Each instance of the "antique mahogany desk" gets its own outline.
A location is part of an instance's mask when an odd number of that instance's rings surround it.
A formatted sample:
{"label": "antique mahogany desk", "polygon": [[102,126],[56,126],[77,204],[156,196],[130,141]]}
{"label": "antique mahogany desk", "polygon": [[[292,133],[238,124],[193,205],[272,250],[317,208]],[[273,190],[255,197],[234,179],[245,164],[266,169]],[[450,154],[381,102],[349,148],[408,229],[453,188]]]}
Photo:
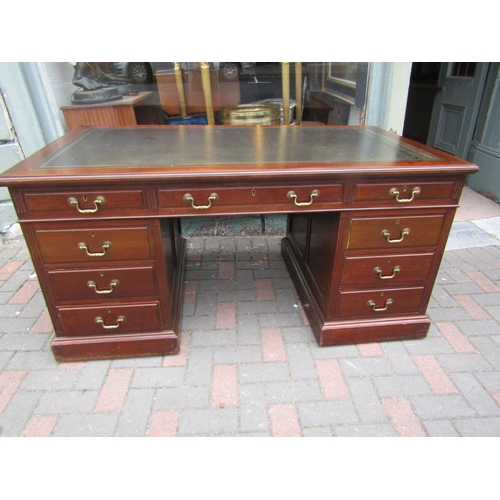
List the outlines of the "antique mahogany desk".
{"label": "antique mahogany desk", "polygon": [[178,352],[186,244],[180,233],[180,216],[288,213],[287,235],[282,241],[282,254],[293,279],[315,335],[320,346],[425,337],[431,323],[425,313],[466,175],[477,171],[477,166],[372,127],[283,127],[148,126],[128,128],[77,128],[1,175],[0,184],[9,187],[56,333],[51,346],[57,361],[171,354]]}

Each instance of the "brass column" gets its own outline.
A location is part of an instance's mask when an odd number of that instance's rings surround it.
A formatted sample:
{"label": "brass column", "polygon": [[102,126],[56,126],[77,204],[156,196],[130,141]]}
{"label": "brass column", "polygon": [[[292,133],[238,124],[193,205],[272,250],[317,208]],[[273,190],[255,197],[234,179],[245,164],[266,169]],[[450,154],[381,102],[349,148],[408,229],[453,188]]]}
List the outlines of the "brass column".
{"label": "brass column", "polygon": [[183,80],[180,62],[174,62],[174,69],[175,79],[178,96],[179,103],[181,112],[181,116],[185,118],[187,115],[185,96],[184,91]]}
{"label": "brass column", "polygon": [[295,95],[296,99],[295,114],[295,121],[297,125],[301,125],[302,111],[302,98],[303,100],[302,91],[302,64],[299,62],[295,62],[295,76],[296,88]]}
{"label": "brass column", "polygon": [[211,89],[209,64],[206,62],[201,62],[201,71],[203,91],[204,95],[207,118],[208,125],[215,125],[213,106]]}
{"label": "brass column", "polygon": [[283,125],[290,125],[290,87],[289,62],[282,62],[282,84],[283,106]]}

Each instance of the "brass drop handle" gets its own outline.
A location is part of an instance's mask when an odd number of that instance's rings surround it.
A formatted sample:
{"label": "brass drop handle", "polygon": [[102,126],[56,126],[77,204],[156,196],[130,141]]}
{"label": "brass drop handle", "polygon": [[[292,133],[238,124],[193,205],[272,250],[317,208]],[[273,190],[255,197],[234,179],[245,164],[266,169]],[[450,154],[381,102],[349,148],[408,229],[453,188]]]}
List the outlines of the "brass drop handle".
{"label": "brass drop handle", "polygon": [[287,198],[292,199],[293,199],[295,205],[301,207],[313,205],[312,204],[315,198],[319,196],[319,190],[314,189],[311,193],[309,202],[297,202],[297,197],[296,193],[292,190],[287,193]]}
{"label": "brass drop handle", "polygon": [[108,294],[112,293],[115,287],[119,286],[120,282],[116,279],[114,279],[109,284],[110,288],[109,289],[99,290],[95,282],[91,280],[87,282],[87,286],[94,289],[95,293],[100,294]]}
{"label": "brass drop handle", "polygon": [[408,203],[412,201],[416,195],[420,194],[421,190],[420,187],[416,187],[412,189],[411,196],[410,198],[402,199],[399,198],[399,191],[394,187],[390,189],[389,194],[395,198],[398,203]]}
{"label": "brass drop handle", "polygon": [[373,271],[376,274],[378,274],[379,278],[384,280],[389,279],[391,279],[395,277],[396,273],[401,271],[401,267],[399,266],[395,266],[393,269],[392,275],[387,275],[383,276],[382,273],[382,269],[378,266],[374,268]]}
{"label": "brass drop handle", "polygon": [[117,318],[117,322],[118,323],[109,325],[105,324],[104,319],[101,317],[96,317],[95,320],[96,323],[101,324],[104,329],[116,329],[120,327],[120,324],[126,320],[126,317],[121,315]]}
{"label": "brass drop handle", "polygon": [[78,248],[81,250],[85,250],[86,254],[91,257],[100,257],[105,256],[108,249],[112,246],[111,242],[107,241],[102,245],[103,252],[97,252],[95,253],[89,252],[87,244],[83,242],[78,243]]}
{"label": "brass drop handle", "polygon": [[386,239],[388,243],[394,244],[395,243],[399,243],[403,241],[405,236],[409,235],[411,231],[407,228],[405,228],[401,233],[401,237],[398,239],[390,239],[390,233],[388,230],[384,229],[381,231],[381,235]]}
{"label": "brass drop handle", "polygon": [[94,201],[94,208],[92,209],[82,209],[80,208],[78,200],[74,197],[72,197],[68,198],[68,202],[70,206],[75,206],[78,212],[84,214],[89,214],[96,213],[98,210],[100,205],[103,205],[106,201],[104,197],[102,196],[98,196]]}
{"label": "brass drop handle", "polygon": [[373,300],[369,300],[367,303],[368,306],[371,307],[374,312],[382,312],[387,310],[389,305],[393,303],[393,299],[389,298],[385,301],[385,303],[384,307],[381,307],[377,308],[375,303]]}
{"label": "brass drop handle", "polygon": [[208,198],[208,205],[195,205],[193,196],[189,193],[187,193],[183,196],[183,200],[188,203],[191,203],[191,205],[194,209],[199,210],[205,210],[209,209],[212,205],[212,201],[217,201],[219,197],[217,193],[211,193],[209,197]]}

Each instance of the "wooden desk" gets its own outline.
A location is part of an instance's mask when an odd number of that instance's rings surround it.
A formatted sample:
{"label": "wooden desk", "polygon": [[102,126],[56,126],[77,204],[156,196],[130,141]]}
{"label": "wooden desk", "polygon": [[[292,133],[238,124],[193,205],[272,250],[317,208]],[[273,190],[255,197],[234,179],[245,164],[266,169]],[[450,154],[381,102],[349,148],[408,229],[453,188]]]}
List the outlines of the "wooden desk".
{"label": "wooden desk", "polygon": [[105,127],[129,127],[138,125],[134,108],[148,98],[153,92],[139,92],[138,95],[129,96],[125,95],[120,100],[97,104],[77,105],[61,106],[68,130],[72,130],[80,126]]}
{"label": "wooden desk", "polygon": [[348,127],[175,127],[171,126],[74,130],[1,175],[0,184],[9,187],[55,330],[52,349],[57,360],[71,360],[169,354],[178,353],[185,246],[178,218],[202,215],[288,213],[288,232],[282,243],[282,253],[295,284],[320,346],[425,337],[430,323],[425,313],[466,175],[477,171],[477,166],[374,128]]}

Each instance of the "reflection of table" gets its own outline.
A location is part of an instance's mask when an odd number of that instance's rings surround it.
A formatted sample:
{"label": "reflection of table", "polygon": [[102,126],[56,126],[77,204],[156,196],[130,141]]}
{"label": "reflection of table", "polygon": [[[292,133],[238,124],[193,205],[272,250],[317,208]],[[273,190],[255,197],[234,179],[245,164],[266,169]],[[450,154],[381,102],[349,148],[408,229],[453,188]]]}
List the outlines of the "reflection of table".
{"label": "reflection of table", "polygon": [[282,253],[320,346],[426,337],[430,322],[425,313],[466,175],[477,170],[474,165],[378,129],[357,127],[168,127],[76,129],[1,175],[0,184],[9,186],[55,330],[52,349],[57,360],[68,360],[170,354],[178,352],[186,240],[180,236],[180,216],[279,213],[289,213],[287,234],[282,243]]}
{"label": "reflection of table", "polygon": [[68,129],[71,130],[80,126],[98,126],[121,127],[137,126],[137,121],[134,108],[148,98],[153,92],[139,92],[138,95],[124,96],[119,100],[100,104],[72,105],[61,107]]}

